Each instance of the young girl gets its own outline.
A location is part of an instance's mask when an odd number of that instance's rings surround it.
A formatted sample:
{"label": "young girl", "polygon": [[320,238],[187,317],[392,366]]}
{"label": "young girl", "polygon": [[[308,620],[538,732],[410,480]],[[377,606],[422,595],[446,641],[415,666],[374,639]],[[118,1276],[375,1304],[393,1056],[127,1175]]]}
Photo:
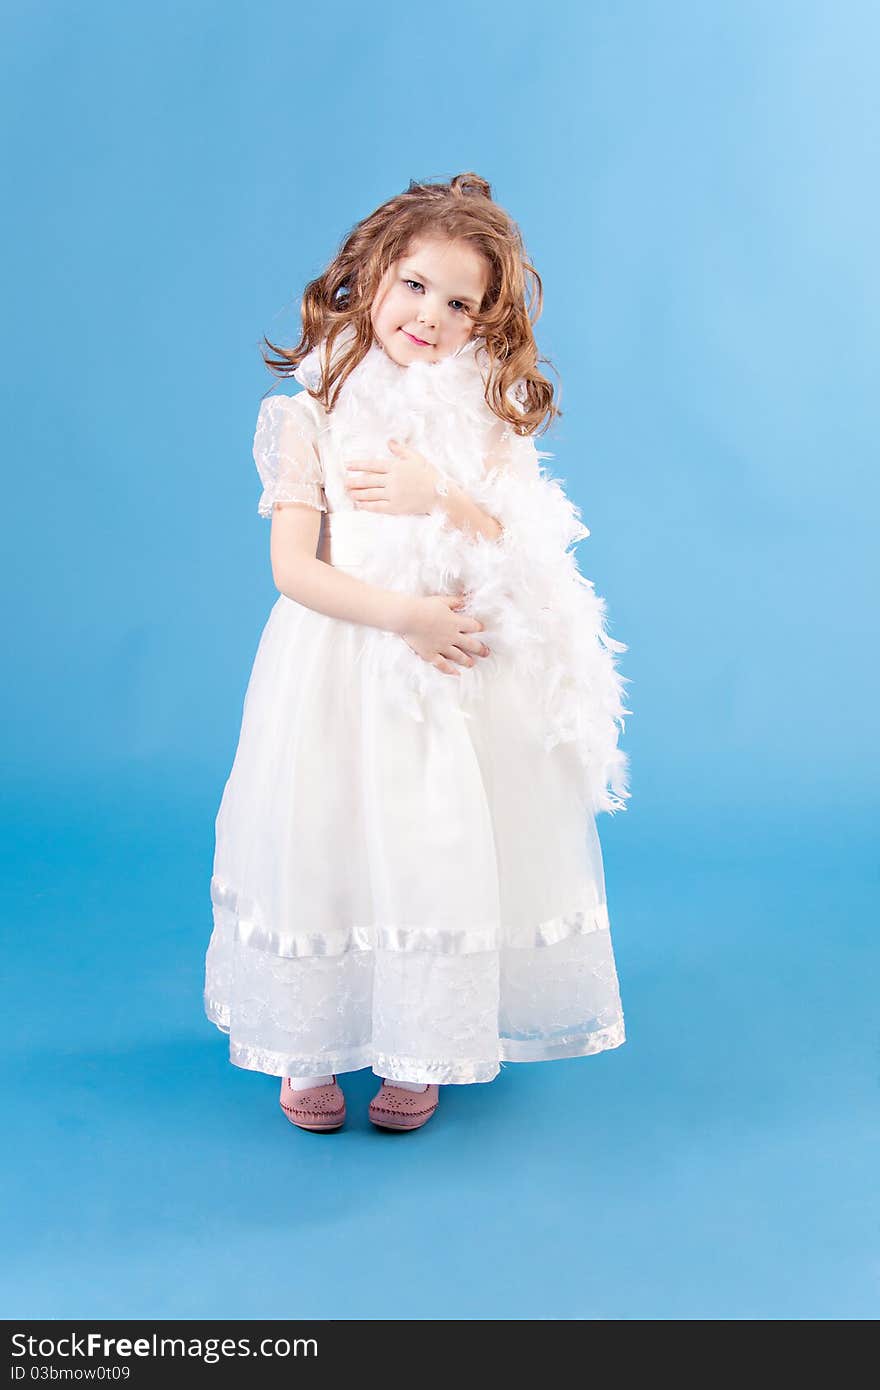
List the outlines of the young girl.
{"label": "young girl", "polygon": [[[520,233],[483,180],[469,173],[444,184],[413,184],[355,226],[326,272],[305,288],[301,343],[266,363],[306,389],[263,399],[253,452],[263,486],[258,512],[271,519],[271,564],[279,595],[262,635],[247,690],[237,751],[218,812],[211,894],[214,924],[206,961],[205,1012],[228,1036],[232,1064],[282,1077],[280,1103],[293,1124],[309,1130],[339,1129],[346,1115],[338,1074],[370,1066],[382,1082],[368,1116],[383,1128],[416,1129],[437,1109],[439,1085],[491,1081],[502,1064],[587,1055],[624,1043],[624,1025],[610,934],[596,812],[623,809],[628,760],[616,745],[626,711],[614,654],[627,648],[607,636],[604,603],[579,571],[570,545],[589,534],[557,480],[544,476],[532,436],[560,413],[541,371],[532,326],[541,311],[542,281],[526,258]],[[525,300],[529,277],[537,291],[533,318]]]}

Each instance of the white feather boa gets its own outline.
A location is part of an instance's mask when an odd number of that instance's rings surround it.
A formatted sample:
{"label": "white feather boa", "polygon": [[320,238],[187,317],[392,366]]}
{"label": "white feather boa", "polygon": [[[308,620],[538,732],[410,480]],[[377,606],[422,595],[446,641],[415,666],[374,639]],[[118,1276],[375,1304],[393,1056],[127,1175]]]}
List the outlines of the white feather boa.
{"label": "white feather boa", "polygon": [[[358,510],[354,522],[367,535],[358,572],[369,581],[404,593],[470,593],[467,611],[480,619],[492,655],[462,669],[457,684],[464,713],[479,700],[484,676],[482,665],[496,657],[510,663],[525,686],[544,747],[573,742],[583,767],[585,792],[595,812],[621,810],[628,795],[628,758],[617,745],[625,725],[624,686],[630,682],[616,670],[616,654],[628,649],[607,634],[605,602],[579,570],[571,546],[590,534],[557,478],[546,475],[532,437],[518,435],[487,406],[484,395],[488,357],[480,339],[472,339],[465,347],[436,363],[418,362],[401,368],[375,343],[345,382],[334,410],[323,418],[333,437],[333,455],[343,463],[368,457],[390,457],[386,442],[392,437],[413,447],[450,476],[505,529],[497,542],[453,528],[440,504],[424,516],[400,516]],[[424,719],[431,699],[448,693],[450,677],[420,658],[398,635],[377,630],[379,671],[389,698],[414,719]],[[302,386],[319,386],[323,344],[305,357],[294,374]]]}

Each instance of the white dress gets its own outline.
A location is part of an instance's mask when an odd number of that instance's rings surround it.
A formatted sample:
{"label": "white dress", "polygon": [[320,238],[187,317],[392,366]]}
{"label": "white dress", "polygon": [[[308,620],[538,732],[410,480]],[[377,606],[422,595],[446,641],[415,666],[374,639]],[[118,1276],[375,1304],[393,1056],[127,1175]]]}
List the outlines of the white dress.
{"label": "white dress", "polygon": [[[442,362],[399,367],[376,343],[350,376],[330,414],[307,390],[262,401],[253,452],[263,485],[259,514],[270,517],[276,500],[300,501],[324,511],[319,557],[384,588],[415,593],[467,592],[492,654],[452,677],[421,660],[397,634],[325,616],[281,594],[262,633],[245,697],[239,742],[218,812],[211,894],[214,926],[207,952],[204,1002],[208,1018],[229,1035],[229,1059],[238,1066],[275,1075],[342,1073],[366,1067],[387,1078],[426,1083],[488,1082],[506,1061],[534,1061],[590,1054],[620,1045],[625,1037],[595,815],[624,807],[628,758],[616,746],[625,711],[614,652],[626,649],[604,631],[604,604],[578,570],[569,543],[588,534],[557,480],[544,477],[534,442],[502,422],[483,400],[485,356],[478,338]],[[346,462],[387,456],[391,437],[411,444],[461,485],[505,527],[498,542],[457,531],[439,507],[425,516],[396,516],[356,509],[344,486]],[[295,372],[304,387],[320,380],[319,348]]]}

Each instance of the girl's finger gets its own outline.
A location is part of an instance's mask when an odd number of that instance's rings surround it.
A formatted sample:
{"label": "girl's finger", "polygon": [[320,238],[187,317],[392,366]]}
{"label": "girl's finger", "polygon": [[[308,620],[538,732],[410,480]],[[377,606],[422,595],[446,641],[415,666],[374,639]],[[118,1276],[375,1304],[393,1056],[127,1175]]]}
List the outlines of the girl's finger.
{"label": "girl's finger", "polygon": [[442,655],[449,660],[454,662],[459,665],[474,665],[473,658],[455,643],[452,643],[443,650]]}
{"label": "girl's finger", "polygon": [[387,474],[388,471],[387,466],[363,462],[356,467],[353,465],[346,466],[346,476],[351,479],[361,477],[374,477],[378,474]]}

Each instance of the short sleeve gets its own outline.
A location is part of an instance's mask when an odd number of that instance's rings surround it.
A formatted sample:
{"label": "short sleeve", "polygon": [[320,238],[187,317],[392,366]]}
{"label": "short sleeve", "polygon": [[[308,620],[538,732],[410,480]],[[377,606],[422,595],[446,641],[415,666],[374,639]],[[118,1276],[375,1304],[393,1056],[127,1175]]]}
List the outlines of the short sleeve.
{"label": "short sleeve", "polygon": [[292,502],[304,504],[322,511],[328,510],[323,484],[323,468],[317,444],[318,428],[306,392],[295,396],[280,395],[266,398],[261,404],[254,437],[253,456],[264,489],[257,506],[259,515],[270,518],[276,503]]}
{"label": "short sleeve", "polygon": [[540,459],[553,456],[538,452],[531,436],[519,436],[508,422],[496,418],[489,430],[484,455],[484,474],[489,475],[496,470],[510,474],[524,481],[540,477]]}
{"label": "short sleeve", "polygon": [[468,487],[469,494],[477,504],[498,522],[503,529],[498,541],[510,552],[519,550],[525,563],[529,552],[536,558],[543,552],[552,557],[591,534],[582,521],[579,508],[566,496],[561,480],[546,472],[543,461],[554,458],[552,453],[537,449],[533,435],[519,435],[510,424],[499,419],[490,429],[485,445],[483,476]]}

